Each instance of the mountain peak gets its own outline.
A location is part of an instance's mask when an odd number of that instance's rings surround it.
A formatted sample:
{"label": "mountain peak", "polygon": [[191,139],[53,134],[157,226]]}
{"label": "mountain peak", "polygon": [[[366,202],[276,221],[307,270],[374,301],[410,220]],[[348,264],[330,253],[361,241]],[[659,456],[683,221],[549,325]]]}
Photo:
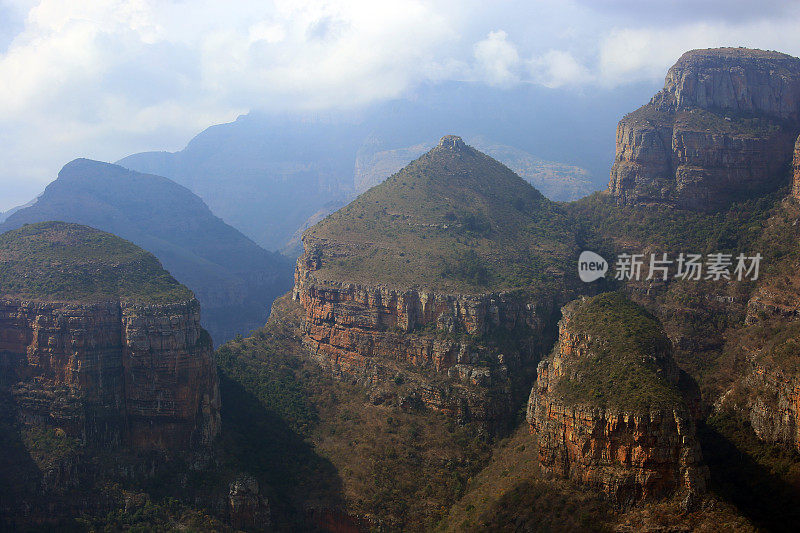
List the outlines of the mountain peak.
{"label": "mountain peak", "polygon": [[461,137],[454,135],[446,135],[441,138],[438,145],[438,148],[455,151],[462,151],[467,149],[467,146],[464,142]]}
{"label": "mountain peak", "polygon": [[[305,232],[304,241],[308,260],[316,265],[314,275],[318,279],[365,284],[377,284],[405,289],[416,287],[469,294],[527,286],[564,267],[575,240],[558,207],[504,165],[464,143],[460,137],[450,135],[442,138],[438,146]],[[542,221],[548,221],[548,231],[538,230]]]}

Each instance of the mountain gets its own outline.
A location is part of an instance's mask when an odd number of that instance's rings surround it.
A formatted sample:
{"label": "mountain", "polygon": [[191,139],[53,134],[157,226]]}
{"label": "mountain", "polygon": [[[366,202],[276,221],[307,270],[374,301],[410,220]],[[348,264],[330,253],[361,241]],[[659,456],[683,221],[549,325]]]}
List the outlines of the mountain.
{"label": "mountain", "polygon": [[713,210],[725,207],[735,200],[766,193],[786,184],[785,170],[791,161],[792,148],[800,129],[800,59],[782,53],[738,48],[687,51],[668,72],[664,88],[653,97],[649,103],[624,117],[618,125],[615,161],[611,171],[609,189],[620,203],[658,203],[695,209]]}
{"label": "mountain", "polygon": [[[558,201],[569,201],[576,200],[593,192],[595,188],[591,181],[587,170],[579,167],[540,159],[522,150],[509,146],[495,143],[482,137],[474,137],[466,142],[506,165],[551,200]],[[361,193],[378,184],[435,146],[435,143],[426,143],[399,149],[384,149],[379,141],[366,143],[359,150],[356,158],[355,185],[357,193]]]}
{"label": "mountain", "polygon": [[304,233],[307,259],[315,263],[314,278],[335,281],[358,281],[363,284],[380,283],[400,288],[422,288],[470,293],[523,287],[551,276],[554,283],[564,275],[564,261],[576,251],[576,239],[561,210],[507,167],[465,144],[458,136],[445,136],[435,148]]}
{"label": "mountain", "polygon": [[[528,419],[532,431],[538,434],[539,460],[544,471],[604,491],[617,506],[630,507],[642,500],[653,500],[683,492],[688,504],[706,492],[709,472],[703,464],[694,421],[698,394],[691,386],[691,381],[674,362],[671,345],[658,319],[619,293],[605,293],[592,298],[573,301],[562,309],[558,340],[552,354],[539,364],[528,407]],[[596,454],[594,450],[615,447],[614,454]],[[612,434],[614,442],[608,442],[605,437]]]}
{"label": "mountain", "polygon": [[[189,290],[177,282],[151,254],[120,238],[83,225],[49,222],[25,226],[0,235],[0,424],[5,453],[0,462],[0,524],[7,528],[6,516],[39,523],[56,519],[50,511],[77,515],[96,506],[109,505],[101,481],[115,476],[116,468],[97,469],[104,459],[133,475],[143,467],[133,456],[154,456],[163,453],[186,457],[207,454],[220,428],[220,399],[211,339],[199,324],[200,307]],[[20,514],[21,507],[32,511]]]}
{"label": "mountain", "polygon": [[263,250],[236,230],[213,215],[203,201],[185,188],[163,177],[137,173],[115,165],[78,158],[64,167],[56,180],[49,185],[36,203],[13,214],[0,227],[0,231],[7,231],[29,223],[57,220],[83,224],[116,234],[133,242],[154,254],[175,277],[194,291],[203,306],[203,323],[217,342],[223,342],[239,333],[246,333],[265,323],[272,300],[287,290],[290,284],[290,267],[284,257]]}
{"label": "mountain", "polygon": [[559,205],[551,202],[508,168],[466,144],[457,136],[444,136],[435,148],[303,233],[305,252],[297,262],[295,293],[305,312],[303,339],[313,358],[336,377],[365,383],[378,402],[399,401],[457,415],[460,420],[481,423],[489,433],[505,430],[516,407],[527,397],[534,360],[547,340],[546,330],[558,308],[576,288],[576,277],[568,266],[578,253],[577,235]]}
{"label": "mountain", "polygon": [[0,223],[4,222],[10,216],[20,210],[31,206],[36,203],[36,199],[35,199],[22,206],[18,206],[3,212],[0,212]]}
{"label": "mountain", "polygon": [[[654,90],[652,84],[633,85],[623,90],[596,89],[589,93],[553,90],[528,84],[502,90],[476,83],[449,83],[421,87],[413,98],[402,98],[358,110],[321,113],[271,114],[253,111],[231,123],[213,126],[198,135],[180,152],[147,152],[126,157],[117,163],[136,171],[165,176],[191,189],[203,199],[217,215],[269,250],[283,250],[298,229],[329,202],[345,204],[364,190],[356,155],[373,150],[374,139],[380,139],[382,150],[401,150],[430,142],[448,131],[460,131],[468,138],[483,136],[495,144],[521,150],[531,162],[515,167],[513,159],[500,161],[523,171],[530,166],[543,181],[536,186],[566,176],[558,166],[565,165],[586,169],[589,177],[576,173],[578,180],[589,179],[593,191],[605,187],[603,178],[611,161],[610,150],[614,143],[612,127],[632,104],[645,101]],[[393,164],[377,174],[381,180],[400,168]],[[400,167],[422,153],[416,151],[400,159]],[[555,174],[548,163],[539,171],[537,162],[559,162]],[[582,188],[570,194],[582,194]],[[564,193],[576,188],[570,185]]]}

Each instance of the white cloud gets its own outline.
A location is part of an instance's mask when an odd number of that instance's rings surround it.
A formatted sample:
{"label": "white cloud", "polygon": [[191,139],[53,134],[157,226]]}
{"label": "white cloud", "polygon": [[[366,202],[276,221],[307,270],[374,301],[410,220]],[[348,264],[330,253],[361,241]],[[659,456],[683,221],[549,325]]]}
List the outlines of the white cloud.
{"label": "white cloud", "polygon": [[529,64],[533,82],[551,88],[557,88],[567,85],[583,84],[592,80],[592,76],[587,68],[576,60],[571,52],[559,50],[550,50],[545,53],[530,60]]}
{"label": "white cloud", "polygon": [[617,8],[583,0],[507,0],[498,4],[471,0],[289,0],[220,2],[216,0],[115,0],[0,0],[0,207],[1,211],[38,193],[66,161],[83,155],[110,161],[144,149],[179,149],[191,136],[210,124],[226,121],[253,108],[283,111],[352,107],[405,94],[421,83],[454,80],[482,81],[502,90],[517,83],[535,83],[554,88],[599,84],[613,86],[640,80],[657,80],[686,48],[728,44],[772,48],[800,55],[799,10],[777,7],[754,19],[738,0],[740,16],[714,16],[715,9],[699,9],[701,23],[687,16],[653,27],[637,2],[637,18],[625,18]]}
{"label": "white cloud", "polygon": [[741,24],[721,23],[700,23],[686,24],[668,28],[628,28],[616,29],[601,38],[597,74],[599,80],[604,84],[614,86],[647,79],[660,79],[664,77],[668,68],[686,51],[693,49],[729,46],[741,46],[771,50],[777,50],[794,55],[800,55],[800,36],[796,30],[800,18],[783,18],[775,21],[760,21]]}
{"label": "white cloud", "polygon": [[516,46],[508,40],[508,35],[504,30],[490,31],[486,38],[474,44],[474,55],[476,62],[476,76],[492,85],[508,85],[519,80],[517,70],[520,60]]}

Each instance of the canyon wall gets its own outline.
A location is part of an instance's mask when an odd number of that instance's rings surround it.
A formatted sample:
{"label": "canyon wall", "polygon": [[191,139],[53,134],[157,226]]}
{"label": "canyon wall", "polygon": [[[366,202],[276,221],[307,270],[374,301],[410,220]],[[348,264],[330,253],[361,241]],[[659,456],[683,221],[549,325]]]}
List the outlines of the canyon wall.
{"label": "canyon wall", "polygon": [[621,119],[617,129],[615,161],[611,171],[609,190],[621,204],[664,204],[699,210],[717,209],[753,193],[764,193],[784,184],[786,170],[791,161],[793,144],[800,129],[800,59],[780,53],[756,50],[724,48],[686,52],[668,72],[664,88],[646,105]]}
{"label": "canyon wall", "polygon": [[[545,473],[558,477],[568,478],[606,493],[615,504],[624,507],[640,501],[668,496],[678,492],[686,495],[685,505],[691,505],[697,495],[705,492],[708,472],[703,462],[695,431],[696,404],[700,402],[696,392],[688,386],[690,401],[672,399],[661,404],[642,407],[609,404],[599,400],[599,391],[592,389],[580,400],[564,397],[561,385],[572,380],[582,381],[575,368],[580,362],[595,358],[604,334],[594,335],[572,329],[572,317],[583,301],[576,301],[562,308],[563,317],[559,324],[559,338],[552,354],[538,365],[537,381],[531,392],[527,415],[531,430],[537,434],[540,465]],[[681,386],[682,376],[667,350],[650,354],[660,378],[677,390]],[[613,375],[615,371],[604,368],[602,362],[594,362],[601,373]]]}
{"label": "canyon wall", "polygon": [[210,337],[199,325],[200,308],[196,301],[159,305],[133,305],[114,303],[79,304],[1,298],[0,303],[0,363],[3,385],[10,388],[18,419],[26,424],[60,429],[84,442],[105,445],[127,445],[137,449],[184,449],[209,445],[219,430],[219,393]]}
{"label": "canyon wall", "polygon": [[[522,377],[524,363],[536,357],[546,342],[546,326],[551,323],[552,307],[545,305],[537,306],[515,293],[497,293],[478,295],[446,294],[420,290],[401,290],[380,286],[371,287],[314,278],[314,271],[318,266],[311,252],[299,258],[293,298],[301,303],[306,314],[303,326],[303,341],[316,361],[340,378],[359,381],[371,388],[376,402],[383,401],[393,382],[403,381],[412,389],[399,399],[400,403],[420,403],[430,408],[452,414],[465,421],[474,420],[493,426],[507,419],[513,405],[514,379]],[[526,338],[521,344],[510,342],[501,347],[496,340],[501,338],[510,339],[523,333]]]}
{"label": "canyon wall", "polygon": [[800,136],[798,136],[794,148],[792,169],[793,171],[793,181],[792,194],[794,198],[800,199]]}

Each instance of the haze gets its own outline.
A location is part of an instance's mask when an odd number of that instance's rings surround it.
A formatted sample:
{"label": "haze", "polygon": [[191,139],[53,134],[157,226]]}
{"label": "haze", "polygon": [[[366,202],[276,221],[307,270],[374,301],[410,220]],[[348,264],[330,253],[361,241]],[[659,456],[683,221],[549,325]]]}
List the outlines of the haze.
{"label": "haze", "polygon": [[[531,0],[502,2],[454,1],[291,1],[222,3],[209,1],[79,1],[0,1],[0,204],[0,212],[28,201],[40,193],[66,162],[81,156],[110,162],[144,150],[179,150],[195,134],[213,124],[229,121],[251,110],[281,114],[350,110],[396,98],[413,98],[420,88],[455,81],[472,81],[502,92],[530,83],[556,91],[576,91],[590,97],[594,91],[623,91],[627,85],[647,83],[657,88],[667,68],[687,49],[727,45],[774,49],[800,56],[800,6],[792,1],[753,2],[747,1],[668,2]],[[636,101],[623,106],[630,110],[643,103]]]}

